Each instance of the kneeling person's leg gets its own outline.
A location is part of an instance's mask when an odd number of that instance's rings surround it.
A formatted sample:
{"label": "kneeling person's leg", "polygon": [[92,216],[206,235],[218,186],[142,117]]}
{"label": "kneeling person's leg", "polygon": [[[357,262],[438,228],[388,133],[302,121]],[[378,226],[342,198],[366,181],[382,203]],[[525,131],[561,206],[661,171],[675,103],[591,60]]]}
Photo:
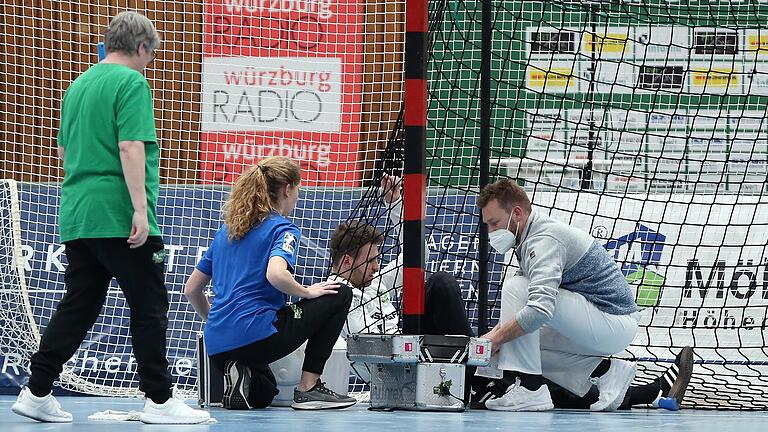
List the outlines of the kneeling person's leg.
{"label": "kneeling person's leg", "polygon": [[296,305],[302,315],[306,314],[310,319],[300,325],[311,332],[308,339],[302,371],[301,381],[295,390],[292,407],[299,410],[308,410],[342,408],[348,407],[356,403],[356,399],[338,394],[326,387],[324,383],[320,381],[320,377],[331,354],[346,319],[352,298],[351,288],[342,285],[339,289],[337,294],[324,296],[311,300],[303,300]]}
{"label": "kneeling person's leg", "polygon": [[[269,364],[292,353],[306,341],[307,345],[299,385],[295,390],[293,408],[300,409],[342,408],[354,404],[356,400],[338,395],[326,388],[320,381],[320,376],[338,338],[347,315],[352,298],[352,293],[349,287],[341,286],[336,294],[329,294],[313,299],[300,301],[278,311],[275,326],[277,332],[265,339],[228,352],[230,359],[243,361],[252,366],[256,364]],[[261,380],[256,385],[265,385],[265,381]],[[247,396],[250,404],[252,390]],[[262,400],[259,404],[264,404],[267,400]]]}
{"label": "kneeling person's leg", "polygon": [[341,286],[336,294],[329,294],[313,299],[301,301],[278,310],[275,325],[277,332],[267,338],[229,352],[229,358],[245,362],[252,366],[256,364],[269,364],[285,357],[307,342],[302,371],[321,375],[326,361],[330,356],[344,324],[352,297],[351,288]]}
{"label": "kneeling person's leg", "polygon": [[558,294],[558,305],[552,320],[541,329],[542,367],[544,376],[568,390],[579,396],[585,395],[594,383],[601,392],[600,400],[593,409],[608,410],[615,409],[621,402],[634,376],[634,364],[619,359],[605,360],[604,357],[616,354],[626,348],[635,336],[637,329],[637,318],[632,315],[613,315],[603,312],[581,295],[561,288]]}
{"label": "kneeling person's leg", "polygon": [[[539,331],[534,331],[502,345],[498,354],[498,367],[503,371],[503,378],[496,383],[505,389],[505,394],[499,398],[486,401],[485,406],[493,410],[516,411],[537,411],[553,409],[553,406],[548,387],[542,382],[541,350],[539,340]],[[505,280],[503,288],[501,322],[509,322],[514,318],[518,311],[524,307],[527,301],[529,280],[523,277],[517,276]]]}
{"label": "kneeling person's leg", "polygon": [[293,330],[306,335],[307,345],[303,367],[303,371],[321,375],[327,361],[340,334],[348,313],[352,298],[351,288],[341,285],[336,294],[325,295],[315,299],[299,301],[295,306],[301,318],[292,321]]}
{"label": "kneeling person's leg", "polygon": [[[542,375],[539,335],[539,330],[521,336],[516,339],[501,346],[498,355],[498,368],[505,371],[514,371],[532,375]],[[517,313],[526,305],[528,298],[528,291],[529,279],[520,276],[516,276],[505,280],[502,293],[501,323],[507,323],[514,319]]]}

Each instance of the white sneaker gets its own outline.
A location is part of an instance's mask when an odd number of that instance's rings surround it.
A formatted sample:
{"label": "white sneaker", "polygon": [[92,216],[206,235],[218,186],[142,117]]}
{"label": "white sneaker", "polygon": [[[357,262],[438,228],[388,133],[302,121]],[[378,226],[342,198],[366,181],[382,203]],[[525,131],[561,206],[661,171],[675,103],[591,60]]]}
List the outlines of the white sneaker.
{"label": "white sneaker", "polygon": [[508,388],[506,393],[500,398],[488,400],[484,403],[486,407],[491,410],[502,411],[541,411],[552,410],[554,407],[549,391],[548,386],[544,384],[537,390],[533,391],[529,390],[521,385],[519,376],[513,385]]}
{"label": "white sneaker", "polygon": [[23,387],[16,401],[11,409],[16,414],[43,422],[52,422],[63,423],[72,422],[73,418],[71,413],[61,410],[61,406],[52,394],[42,397],[38,397],[32,394],[28,387]]}
{"label": "white sneaker", "polygon": [[192,408],[176,397],[176,393],[174,390],[174,396],[170,398],[163,404],[157,404],[148,398],[145,403],[144,409],[139,418],[141,422],[149,424],[197,424],[207,422],[210,418],[210,414],[205,411]]}
{"label": "white sneaker", "polygon": [[601,377],[590,379],[593,384],[597,386],[599,393],[599,400],[590,406],[591,411],[615,411],[621,404],[631,383],[635,376],[636,370],[636,363],[618,359],[611,359],[608,371]]}

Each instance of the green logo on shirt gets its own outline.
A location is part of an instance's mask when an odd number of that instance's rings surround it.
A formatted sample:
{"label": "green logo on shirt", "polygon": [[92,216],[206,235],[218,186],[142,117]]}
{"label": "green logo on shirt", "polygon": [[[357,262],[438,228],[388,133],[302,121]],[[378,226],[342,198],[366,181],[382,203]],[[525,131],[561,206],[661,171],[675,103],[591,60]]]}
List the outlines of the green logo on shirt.
{"label": "green logo on shirt", "polygon": [[163,263],[165,259],[166,255],[166,251],[164,249],[153,253],[152,258],[153,262],[156,263]]}

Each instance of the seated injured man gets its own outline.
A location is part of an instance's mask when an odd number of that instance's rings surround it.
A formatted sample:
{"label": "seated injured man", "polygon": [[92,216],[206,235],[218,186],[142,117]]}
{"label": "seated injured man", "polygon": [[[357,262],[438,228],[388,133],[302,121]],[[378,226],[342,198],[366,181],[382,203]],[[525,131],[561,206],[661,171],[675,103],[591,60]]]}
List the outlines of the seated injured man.
{"label": "seated injured man", "polygon": [[[400,296],[403,284],[403,256],[401,252],[383,268],[379,268],[380,253],[377,246],[385,237],[374,226],[361,220],[353,220],[339,224],[330,239],[332,262],[331,274],[328,280],[352,287],[353,296],[346,322],[341,334],[345,338],[351,333],[401,334],[399,326],[400,311],[393,302],[393,296]],[[425,306],[422,333],[432,335],[455,335],[474,336],[467,314],[459,283],[452,274],[440,271],[429,274],[425,284]],[[398,244],[402,244],[402,201],[401,196],[402,180],[396,176],[384,175],[381,181],[381,198],[386,207],[388,217],[396,235]]]}
{"label": "seated injured man", "polygon": [[628,284],[616,263],[604,248],[588,234],[539,212],[532,211],[531,203],[523,188],[509,180],[502,180],[484,187],[478,199],[483,221],[487,224],[490,244],[498,253],[506,255],[511,250],[519,265],[519,272],[508,271],[503,284],[501,318],[496,326],[483,336],[491,341],[495,362],[510,385],[502,396],[485,402],[487,409],[508,411],[538,411],[554,409],[546,379],[580,397],[586,395],[594,384],[598,392],[598,400],[589,407],[594,411],[609,411],[617,409],[622,403],[635,374],[635,363],[615,358],[607,358],[626,349],[637,333],[639,314]]}

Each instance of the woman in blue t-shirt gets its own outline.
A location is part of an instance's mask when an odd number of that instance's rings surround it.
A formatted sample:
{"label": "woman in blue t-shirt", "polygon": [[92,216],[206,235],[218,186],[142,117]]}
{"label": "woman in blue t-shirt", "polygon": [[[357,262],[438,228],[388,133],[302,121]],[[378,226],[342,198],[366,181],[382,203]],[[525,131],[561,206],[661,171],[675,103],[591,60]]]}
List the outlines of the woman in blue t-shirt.
{"label": "woman in blue t-shirt", "polygon": [[[307,341],[307,345],[300,382],[294,393],[293,407],[297,409],[341,408],[355,404],[355,399],[339,395],[326,388],[319,379],[344,323],[352,297],[350,289],[333,282],[323,282],[306,287],[296,281],[293,275],[301,232],[287,217],[294,209],[298,199],[301,174],[299,166],[286,157],[272,157],[264,160],[242,173],[236,182],[225,206],[225,221],[185,285],[185,294],[197,313],[205,320],[205,343],[212,362],[225,370],[224,406],[233,410],[268,406],[277,391],[268,364],[288,355]],[[212,307],[203,291],[212,279],[215,297]],[[285,295],[303,298],[299,302],[286,306]]]}

